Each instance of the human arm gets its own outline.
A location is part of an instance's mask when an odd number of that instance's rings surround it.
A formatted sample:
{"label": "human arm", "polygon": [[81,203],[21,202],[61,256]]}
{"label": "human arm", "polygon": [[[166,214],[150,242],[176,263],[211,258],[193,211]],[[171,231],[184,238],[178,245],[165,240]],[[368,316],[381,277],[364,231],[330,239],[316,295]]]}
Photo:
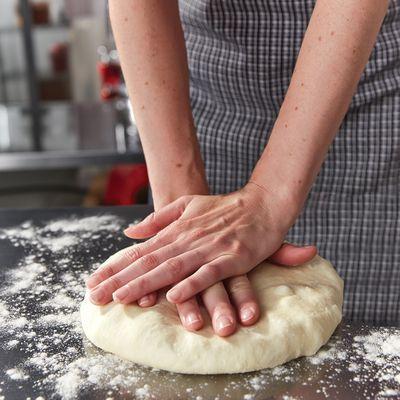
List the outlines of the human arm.
{"label": "human arm", "polygon": [[156,210],[162,205],[167,204],[181,195],[181,187],[185,187],[188,193],[208,194],[208,189],[191,111],[189,93],[189,79],[187,59],[184,38],[180,20],[177,0],[109,0],[110,16],[122,67],[140,136],[145,156]]}
{"label": "human arm", "polygon": [[[174,283],[175,287],[169,291],[169,301],[179,303],[210,286],[217,281],[246,272],[273,253],[279,246],[301,209],[303,203],[347,108],[372,48],[387,6],[387,2],[378,4],[372,0],[354,1],[336,1],[318,0],[305,36],[290,86],[265,151],[254,171],[250,182],[242,190],[226,196],[186,196],[163,208],[141,223],[129,229],[128,234],[134,238],[154,237],[137,247],[132,259],[132,265],[117,273],[121,286],[117,291],[106,280],[100,285],[105,294],[103,301],[110,301],[112,293],[117,301],[128,303],[140,297],[143,293]],[[152,263],[146,270],[146,261]],[[174,254],[167,252],[173,249]]]}
{"label": "human arm", "polygon": [[[197,194],[209,194],[191,113],[188,86],[188,72],[185,47],[176,1],[144,0],[119,0],[110,2],[110,13],[115,38],[141,138],[148,167],[156,211],[182,195]],[[237,314],[242,324],[249,325],[256,321],[259,313],[257,301],[246,276],[242,275],[231,279],[224,283],[217,283],[201,293],[202,301],[211,317],[215,330],[218,334],[227,335],[234,331]],[[193,330],[201,328],[203,322],[196,296],[176,305],[182,322],[186,328]],[[281,262],[301,263],[311,258],[315,253],[315,248],[301,249],[286,244],[275,254],[275,259]],[[150,307],[156,303],[156,293],[152,292],[139,299],[138,304],[144,307]],[[230,326],[226,325],[226,320],[230,321]]]}
{"label": "human arm", "polygon": [[293,222],[299,213],[324,159],[330,145],[344,117],[370,54],[388,7],[388,1],[360,0],[318,0],[304,38],[291,81],[267,145],[251,176],[250,180],[269,192],[275,192],[271,197],[278,200],[284,198],[288,208],[288,214]]}

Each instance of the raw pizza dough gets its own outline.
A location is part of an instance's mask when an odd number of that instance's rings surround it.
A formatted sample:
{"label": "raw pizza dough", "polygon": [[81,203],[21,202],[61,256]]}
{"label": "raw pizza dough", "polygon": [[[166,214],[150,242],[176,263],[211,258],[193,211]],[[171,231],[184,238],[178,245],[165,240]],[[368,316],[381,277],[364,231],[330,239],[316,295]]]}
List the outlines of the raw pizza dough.
{"label": "raw pizza dough", "polygon": [[341,314],[343,295],[343,282],[329,262],[317,255],[312,261],[298,267],[281,267],[263,262],[248,275],[260,301],[261,311],[260,321],[252,327],[242,327],[233,335],[226,338],[222,338],[214,334],[209,319],[205,313],[206,327],[197,332],[189,332],[182,327],[174,305],[168,303],[164,297],[152,308],[141,308],[134,304],[126,306],[114,303],[103,306],[94,306],[86,296],[81,306],[81,318],[84,331],[89,340],[102,349],[140,364],[179,373],[204,374],[239,373],[257,370],[277,366],[297,357],[315,354],[322,345],[326,343],[341,320]]}

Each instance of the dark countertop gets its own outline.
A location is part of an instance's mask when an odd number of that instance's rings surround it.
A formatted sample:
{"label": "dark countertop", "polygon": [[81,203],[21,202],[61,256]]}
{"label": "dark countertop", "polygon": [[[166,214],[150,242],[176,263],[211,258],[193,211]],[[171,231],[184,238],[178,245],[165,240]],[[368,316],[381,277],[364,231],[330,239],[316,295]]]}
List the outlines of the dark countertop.
{"label": "dark countertop", "polygon": [[[381,328],[343,322],[336,331],[328,344],[315,357],[298,359],[276,368],[247,374],[208,376],[180,375],[141,367],[106,354],[89,343],[81,332],[77,310],[84,291],[83,280],[88,271],[115,251],[132,243],[121,234],[121,228],[150,212],[150,208],[145,206],[86,209],[22,210],[0,210],[0,399],[55,398],[112,399],[150,398],[161,399],[281,399],[351,399],[400,398],[400,354],[395,354],[393,348],[400,339],[400,328]],[[392,347],[384,348],[386,342]]]}

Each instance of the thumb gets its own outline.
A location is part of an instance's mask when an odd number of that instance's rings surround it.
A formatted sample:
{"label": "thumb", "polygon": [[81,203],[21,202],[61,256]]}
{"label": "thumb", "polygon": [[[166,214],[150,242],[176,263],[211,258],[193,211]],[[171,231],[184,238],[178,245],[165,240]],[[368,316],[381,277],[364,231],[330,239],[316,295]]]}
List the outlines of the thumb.
{"label": "thumb", "polygon": [[125,235],[133,239],[142,239],[147,238],[156,234],[180,217],[189,203],[193,196],[183,196],[157,211],[155,211],[147,216],[144,220],[137,224],[129,227],[124,231]]}
{"label": "thumb", "polygon": [[285,266],[295,266],[300,265],[307,262],[311,260],[316,256],[317,252],[316,246],[296,246],[292,244],[288,243],[284,243],[277,251],[268,258],[268,261]]}

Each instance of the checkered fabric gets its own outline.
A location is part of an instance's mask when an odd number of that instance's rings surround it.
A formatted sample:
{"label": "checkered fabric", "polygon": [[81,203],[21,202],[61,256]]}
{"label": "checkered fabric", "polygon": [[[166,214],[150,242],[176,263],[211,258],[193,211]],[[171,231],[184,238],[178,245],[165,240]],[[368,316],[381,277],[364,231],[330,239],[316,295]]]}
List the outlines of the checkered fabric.
{"label": "checkered fabric", "polygon": [[[318,246],[320,254],[331,261],[345,281],[345,316],[349,319],[373,323],[399,325],[400,319],[400,0],[392,1],[376,44],[349,110],[310,194],[302,214],[288,236],[288,240],[298,243],[312,243]],[[242,187],[248,179],[266,144],[289,83],[301,42],[314,6],[315,0],[180,0],[180,7],[188,53],[191,82],[192,107],[210,186],[213,193],[227,193]]]}

